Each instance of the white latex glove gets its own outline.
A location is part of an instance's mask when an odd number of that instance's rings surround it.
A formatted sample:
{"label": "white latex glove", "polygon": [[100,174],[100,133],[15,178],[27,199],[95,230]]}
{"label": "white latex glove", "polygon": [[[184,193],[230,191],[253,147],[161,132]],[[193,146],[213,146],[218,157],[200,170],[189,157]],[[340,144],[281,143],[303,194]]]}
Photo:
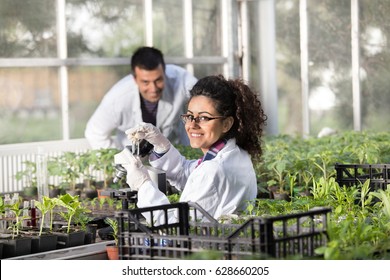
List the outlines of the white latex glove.
{"label": "white latex glove", "polygon": [[140,124],[134,127],[127,130],[126,133],[129,140],[133,143],[139,142],[140,140],[144,139],[150,143],[154,146],[154,151],[161,154],[167,152],[169,149],[171,144],[167,138],[160,132],[158,128],[151,124],[142,122]]}
{"label": "white latex glove", "polygon": [[144,166],[139,158],[134,156],[126,147],[124,150],[114,156],[114,160],[115,164],[120,164],[126,169],[127,173],[126,178],[126,182],[130,187],[133,191],[137,191],[144,183],[151,180],[151,179],[147,170]]}

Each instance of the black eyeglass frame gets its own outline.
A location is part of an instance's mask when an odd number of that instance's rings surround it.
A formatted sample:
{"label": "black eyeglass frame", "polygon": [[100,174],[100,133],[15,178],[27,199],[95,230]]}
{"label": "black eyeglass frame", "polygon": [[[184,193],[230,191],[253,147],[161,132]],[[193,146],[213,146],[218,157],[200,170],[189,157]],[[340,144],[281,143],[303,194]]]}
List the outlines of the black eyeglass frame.
{"label": "black eyeglass frame", "polygon": [[181,114],[180,117],[184,124],[187,124],[187,122],[191,123],[191,122],[195,121],[195,123],[199,124],[206,123],[210,121],[215,119],[219,119],[226,118],[225,116],[212,116],[214,117],[202,116],[194,117],[193,115],[189,114]]}

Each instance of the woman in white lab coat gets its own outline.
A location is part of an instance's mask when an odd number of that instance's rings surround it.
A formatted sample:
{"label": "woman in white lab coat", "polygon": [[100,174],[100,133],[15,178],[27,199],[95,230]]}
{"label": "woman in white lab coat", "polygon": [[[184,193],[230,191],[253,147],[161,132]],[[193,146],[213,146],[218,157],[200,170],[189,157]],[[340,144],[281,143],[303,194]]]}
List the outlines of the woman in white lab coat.
{"label": "woman in white lab coat", "polygon": [[[171,185],[181,191],[180,202],[196,202],[212,216],[217,219],[223,215],[229,214],[245,209],[246,203],[256,198],[257,190],[257,183],[252,161],[254,159],[258,160],[262,154],[261,137],[266,120],[266,116],[256,93],[251,90],[242,80],[226,80],[222,75],[217,76],[208,76],[198,81],[190,92],[191,96],[188,105],[187,113],[181,116],[192,148],[200,148],[204,155],[198,160],[187,160],[178,151],[152,124],[142,123],[126,132],[132,142],[144,139],[154,145],[154,149],[149,159],[151,165],[166,172],[167,179]],[[168,199],[152,182],[145,168],[140,161],[126,149],[115,156],[115,163],[123,165],[128,170],[127,182],[133,190],[138,190],[138,207],[154,206],[169,203]]]}

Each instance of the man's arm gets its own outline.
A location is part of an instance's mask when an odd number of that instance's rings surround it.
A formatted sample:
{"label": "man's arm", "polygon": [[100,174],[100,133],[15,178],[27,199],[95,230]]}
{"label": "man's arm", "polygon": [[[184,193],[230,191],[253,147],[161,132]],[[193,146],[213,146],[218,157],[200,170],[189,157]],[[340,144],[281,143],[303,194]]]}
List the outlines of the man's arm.
{"label": "man's arm", "polygon": [[88,141],[93,149],[108,148],[114,148],[115,146],[114,142],[112,138],[112,133],[115,129],[117,125],[116,120],[114,116],[114,109],[111,101],[104,98],[101,103],[96,110],[89,120],[87,124],[85,132],[85,136]]}

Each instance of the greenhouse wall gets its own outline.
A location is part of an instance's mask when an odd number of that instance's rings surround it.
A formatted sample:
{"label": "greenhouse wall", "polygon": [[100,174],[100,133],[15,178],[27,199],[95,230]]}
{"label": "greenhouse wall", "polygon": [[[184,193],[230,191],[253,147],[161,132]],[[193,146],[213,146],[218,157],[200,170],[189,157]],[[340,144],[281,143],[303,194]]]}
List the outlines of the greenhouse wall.
{"label": "greenhouse wall", "polygon": [[[96,1],[56,0],[12,1],[0,0],[1,29],[0,44],[0,145],[27,142],[65,140],[83,138],[86,122],[108,89],[119,79],[130,72],[129,60],[132,53],[139,45],[153,45],[163,50],[167,63],[174,63],[187,68],[200,78],[206,75],[221,73],[229,77],[242,77],[259,92],[269,117],[267,134],[317,135],[325,126],[338,131],[346,130],[388,131],[390,94],[388,94],[389,51],[387,38],[390,34],[388,14],[390,3],[385,0],[372,1],[364,0],[339,1],[335,0],[214,0],[187,1],[167,0],[125,0],[121,1],[107,0]],[[271,64],[263,58],[274,60],[275,70]],[[270,28],[275,31],[265,33]]]}

